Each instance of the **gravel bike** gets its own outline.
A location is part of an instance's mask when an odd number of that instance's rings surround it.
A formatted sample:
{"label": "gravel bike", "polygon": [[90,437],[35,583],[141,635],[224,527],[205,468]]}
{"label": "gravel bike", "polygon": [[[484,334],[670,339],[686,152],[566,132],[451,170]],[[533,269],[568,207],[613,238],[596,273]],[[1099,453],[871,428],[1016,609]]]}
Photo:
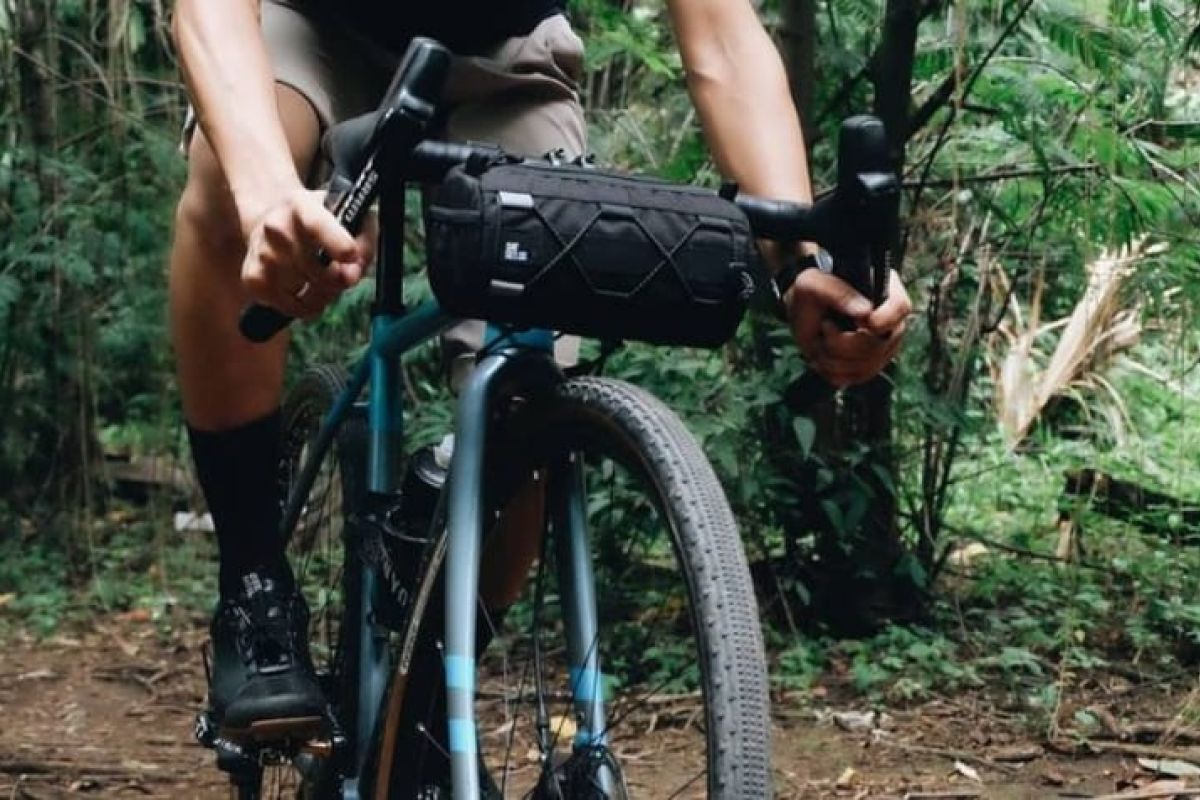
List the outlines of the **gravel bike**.
{"label": "gravel bike", "polygon": [[[432,340],[453,321],[431,300],[407,309],[402,300],[405,184],[435,182],[454,166],[496,156],[496,148],[426,140],[447,55],[435,42],[415,40],[377,112],[335,126],[325,138],[334,169],[328,205],[352,231],[376,198],[382,223],[369,346],[352,372],[324,366],[302,376],[285,403],[283,482],[289,555],[311,608],[311,654],[329,705],[327,730],[310,740],[258,744],[225,740],[202,714],[196,736],[214,750],[239,799],[288,794],[308,798],[477,798],[772,797],[767,670],[753,585],[733,514],[704,452],[674,412],[640,387],[594,374],[566,377],[551,358],[551,333],[492,326],[476,367],[458,394],[448,479],[422,502],[410,488],[420,461],[404,452],[402,355]],[[858,117],[856,135],[844,136],[839,188],[810,207],[732,195],[759,235],[783,241],[853,241],[855,248],[880,241],[895,189],[876,124]],[[505,609],[487,607],[479,588],[496,559],[488,547],[502,521],[517,506],[532,509],[540,535],[525,595]],[[265,307],[252,307],[243,318],[243,333],[262,341],[287,324],[287,318]],[[870,271],[857,279],[864,292],[872,291]]]}

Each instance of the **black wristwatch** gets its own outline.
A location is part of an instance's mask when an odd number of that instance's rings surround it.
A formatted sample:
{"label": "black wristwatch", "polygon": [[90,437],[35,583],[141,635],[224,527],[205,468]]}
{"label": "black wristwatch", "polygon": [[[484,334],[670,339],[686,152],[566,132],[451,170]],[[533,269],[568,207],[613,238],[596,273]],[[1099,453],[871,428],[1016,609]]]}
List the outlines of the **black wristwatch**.
{"label": "black wristwatch", "polygon": [[783,306],[784,295],[792,286],[799,275],[807,269],[816,268],[824,272],[831,272],[833,265],[833,260],[829,253],[821,247],[814,253],[807,253],[801,256],[787,258],[781,268],[773,277],[773,281],[776,295],[781,311],[784,311]]}

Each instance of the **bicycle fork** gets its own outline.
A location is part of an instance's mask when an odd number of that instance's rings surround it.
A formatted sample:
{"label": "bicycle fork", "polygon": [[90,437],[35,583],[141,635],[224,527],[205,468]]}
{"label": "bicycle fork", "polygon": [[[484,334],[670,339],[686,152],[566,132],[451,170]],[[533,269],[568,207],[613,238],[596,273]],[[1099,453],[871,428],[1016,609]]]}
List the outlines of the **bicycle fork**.
{"label": "bicycle fork", "polygon": [[[602,673],[600,667],[598,614],[592,555],[586,517],[586,497],[582,463],[573,453],[566,463],[555,465],[549,488],[549,504],[556,543],[556,559],[568,655],[570,691],[578,724],[573,748],[589,752],[603,748],[607,745]],[[601,768],[596,776],[605,795],[611,795],[613,779],[607,768]]]}
{"label": "bicycle fork", "polygon": [[[447,519],[445,670],[447,693],[447,728],[455,799],[476,800],[480,797],[477,728],[474,708],[477,601],[483,530],[484,465],[489,409],[504,385],[543,388],[561,379],[547,354],[510,350],[487,356],[472,373],[460,395],[456,412],[455,450],[449,473]],[[571,688],[577,719],[576,748],[590,748],[604,745],[605,722],[598,648],[596,597],[586,525],[581,466],[574,463],[551,477],[549,506],[558,543],[557,558],[570,665]]]}

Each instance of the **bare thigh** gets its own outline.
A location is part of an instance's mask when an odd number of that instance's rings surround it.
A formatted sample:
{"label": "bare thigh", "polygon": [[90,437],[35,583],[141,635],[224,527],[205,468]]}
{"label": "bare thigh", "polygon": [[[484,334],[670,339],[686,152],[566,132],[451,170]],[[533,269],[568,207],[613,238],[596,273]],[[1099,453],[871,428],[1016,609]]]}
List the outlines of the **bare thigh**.
{"label": "bare thigh", "polygon": [[[176,213],[175,235],[170,258],[169,294],[171,331],[185,416],[190,425],[207,430],[224,430],[259,419],[279,406],[288,337],[282,335],[263,345],[251,344],[240,335],[237,326],[241,310],[249,300],[239,280],[245,247],[233,199],[215,155],[201,131],[197,130],[190,141],[188,179]],[[317,151],[320,126],[312,106],[292,88],[277,85],[277,99],[280,115],[298,173],[306,175]]]}

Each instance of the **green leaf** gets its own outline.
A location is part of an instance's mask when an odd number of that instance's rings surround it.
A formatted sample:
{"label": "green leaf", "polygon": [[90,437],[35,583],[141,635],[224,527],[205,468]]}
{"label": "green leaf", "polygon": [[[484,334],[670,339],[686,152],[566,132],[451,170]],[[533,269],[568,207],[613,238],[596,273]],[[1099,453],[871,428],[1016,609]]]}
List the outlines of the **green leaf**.
{"label": "green leaf", "polygon": [[145,44],[147,39],[146,28],[145,22],[143,18],[143,12],[139,7],[134,7],[129,15],[127,34],[129,41],[130,50],[135,53],[139,52]]}
{"label": "green leaf", "polygon": [[1157,0],[1151,5],[1150,12],[1151,21],[1156,32],[1165,44],[1171,47],[1176,40],[1176,24],[1162,0]]}
{"label": "green leaf", "polygon": [[832,528],[839,533],[844,533],[846,529],[844,516],[842,510],[836,502],[830,499],[822,499],[821,506]]}
{"label": "green leaf", "polygon": [[906,553],[896,562],[895,571],[898,576],[902,576],[908,579],[913,586],[924,587],[928,584],[928,572],[913,553]]}
{"label": "green leaf", "polygon": [[802,454],[806,459],[810,454],[815,440],[816,430],[815,424],[809,417],[797,417],[793,419],[793,428]]}
{"label": "green leaf", "polygon": [[21,291],[21,284],[14,276],[5,274],[0,274],[0,321],[6,319],[11,308],[16,303]]}

